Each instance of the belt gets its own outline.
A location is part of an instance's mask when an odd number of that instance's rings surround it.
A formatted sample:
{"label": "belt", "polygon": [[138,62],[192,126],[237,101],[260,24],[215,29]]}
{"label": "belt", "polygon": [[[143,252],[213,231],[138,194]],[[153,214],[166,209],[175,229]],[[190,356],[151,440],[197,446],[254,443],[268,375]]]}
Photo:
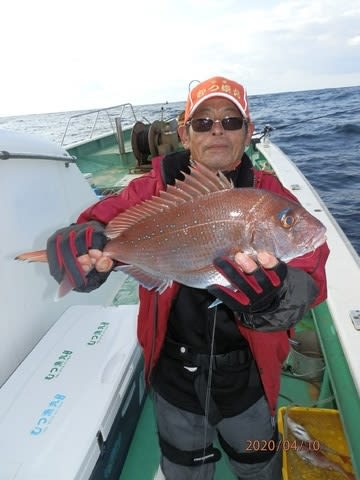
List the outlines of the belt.
{"label": "belt", "polygon": [[[215,425],[222,420],[223,417],[217,406],[215,401],[209,391],[208,379],[207,375],[209,368],[211,356],[209,354],[205,354],[194,352],[192,348],[184,344],[165,339],[162,350],[162,352],[169,357],[180,361],[187,366],[199,367],[199,371],[194,378],[194,389],[204,413],[208,410],[208,420],[210,424]],[[216,354],[212,356],[212,364],[214,370],[226,366],[233,366],[241,364],[245,365],[250,363],[251,357],[249,347],[244,348],[221,354]]]}
{"label": "belt", "polygon": [[[174,359],[179,360],[186,364],[196,367],[201,367],[205,369],[209,369],[210,358],[210,354],[196,353],[192,348],[187,345],[182,343],[178,343],[166,338],[161,352],[164,353],[168,356]],[[251,357],[249,349],[246,345],[244,348],[221,354],[216,354],[212,356],[213,365],[213,369],[247,364],[250,361]]]}

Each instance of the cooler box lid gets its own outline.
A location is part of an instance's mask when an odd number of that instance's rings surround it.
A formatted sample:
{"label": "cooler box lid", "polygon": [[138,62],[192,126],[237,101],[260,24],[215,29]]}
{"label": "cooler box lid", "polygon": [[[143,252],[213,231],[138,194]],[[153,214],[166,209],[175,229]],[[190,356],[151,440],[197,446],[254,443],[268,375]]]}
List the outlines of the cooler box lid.
{"label": "cooler box lid", "polygon": [[114,307],[81,305],[69,307],[8,380],[0,389],[0,480],[29,480],[84,479],[88,478],[100,454],[97,434],[101,432],[102,439],[106,439],[140,357],[136,334],[138,305],[125,305]]}

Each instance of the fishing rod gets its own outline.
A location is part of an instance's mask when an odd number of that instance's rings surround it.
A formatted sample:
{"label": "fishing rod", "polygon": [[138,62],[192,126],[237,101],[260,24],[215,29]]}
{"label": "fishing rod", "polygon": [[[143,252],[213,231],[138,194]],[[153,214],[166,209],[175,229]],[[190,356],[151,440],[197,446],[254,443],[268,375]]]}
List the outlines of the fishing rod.
{"label": "fishing rod", "polygon": [[261,133],[263,133],[263,136],[275,130],[280,130],[299,124],[304,123],[315,120],[328,117],[330,116],[337,115],[352,113],[358,111],[360,111],[360,107],[357,107],[351,110],[346,110],[339,112],[334,112],[314,117],[309,118],[291,123],[278,126],[279,127],[273,127],[270,125],[266,125]]}
{"label": "fishing rod", "polygon": [[328,113],[324,115],[320,115],[316,117],[307,118],[304,120],[300,120],[296,122],[290,123],[284,124],[286,125],[281,125],[278,127],[272,127],[269,125],[265,125],[265,130],[266,128],[268,133],[274,130],[281,130],[288,127],[292,127],[293,125],[297,125],[300,123],[304,123],[309,122],[323,118],[330,117],[334,115],[341,115],[344,113],[351,113],[360,111],[360,107],[357,107],[351,110],[344,110],[341,112],[334,112]]}

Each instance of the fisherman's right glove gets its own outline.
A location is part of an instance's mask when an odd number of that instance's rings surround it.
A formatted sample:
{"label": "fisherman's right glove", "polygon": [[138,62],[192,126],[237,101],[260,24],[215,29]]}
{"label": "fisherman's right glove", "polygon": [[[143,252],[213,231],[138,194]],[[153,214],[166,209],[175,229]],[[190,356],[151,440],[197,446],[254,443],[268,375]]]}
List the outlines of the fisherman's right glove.
{"label": "fisherman's right glove", "polygon": [[[220,285],[210,285],[207,290],[220,300],[232,310],[239,314],[239,320],[246,326],[265,330],[269,327],[271,327],[267,321],[264,322],[264,313],[268,316],[277,309],[286,290],[284,283],[287,277],[288,271],[287,265],[280,260],[272,269],[266,269],[260,266],[251,274],[245,273],[239,268],[235,262],[225,257],[219,257],[214,260],[214,265],[219,272],[228,280],[232,287],[231,289]],[[280,326],[274,329],[279,329]]]}
{"label": "fisherman's right glove", "polygon": [[93,221],[81,224],[74,224],[56,231],[47,241],[47,254],[50,273],[59,284],[64,278],[65,272],[74,290],[80,292],[89,292],[99,287],[109,276],[110,272],[98,272],[94,267],[90,272],[86,273],[76,258],[87,253],[89,249],[96,249],[103,250],[107,242],[106,236],[104,232],[104,227],[100,222]]}

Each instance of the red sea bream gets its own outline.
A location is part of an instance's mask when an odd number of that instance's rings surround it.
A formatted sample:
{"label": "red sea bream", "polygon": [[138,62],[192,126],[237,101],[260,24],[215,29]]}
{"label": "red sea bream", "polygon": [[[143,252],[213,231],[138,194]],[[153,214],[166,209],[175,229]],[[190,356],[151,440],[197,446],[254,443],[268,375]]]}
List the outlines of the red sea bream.
{"label": "red sea bream", "polygon": [[[300,205],[283,197],[268,191],[254,188],[234,188],[230,181],[221,173],[217,175],[202,165],[196,164],[191,169],[190,174],[184,174],[184,181],[178,181],[158,196],[130,208],[110,221],[105,231],[110,240],[104,249],[105,254],[120,263],[119,269],[132,276],[148,289],[157,288],[160,292],[174,281],[196,288],[204,288],[214,283],[225,285],[228,283],[213,266],[213,260],[218,256],[226,256],[233,257],[239,251],[255,256],[261,251],[270,252],[285,262],[312,251],[325,241],[325,226]],[[25,260],[36,260],[29,253],[16,257]]]}

